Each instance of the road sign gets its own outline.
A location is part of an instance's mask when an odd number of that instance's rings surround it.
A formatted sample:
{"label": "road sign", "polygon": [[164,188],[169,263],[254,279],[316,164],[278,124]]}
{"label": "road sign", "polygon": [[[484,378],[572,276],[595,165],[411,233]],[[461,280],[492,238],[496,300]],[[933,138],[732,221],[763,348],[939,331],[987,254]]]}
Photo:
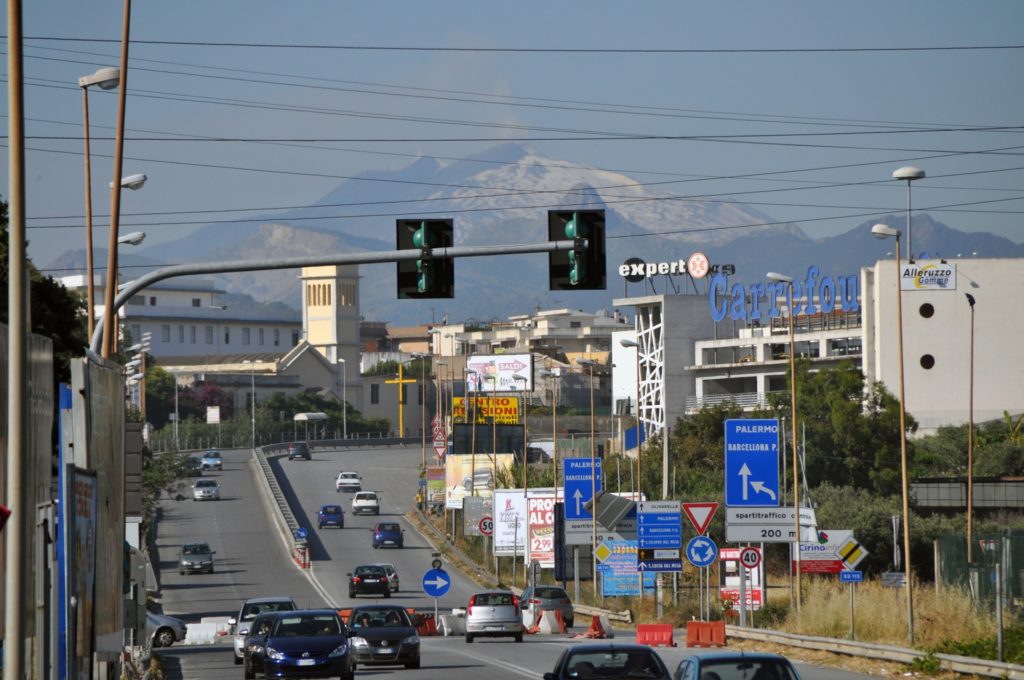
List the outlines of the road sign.
{"label": "road sign", "polygon": [[491,536],[493,533],[494,524],[493,526],[493,518],[489,516],[482,518],[478,524],[478,527],[481,533],[486,536]]}
{"label": "road sign", "polygon": [[698,534],[704,534],[719,505],[717,502],[703,502],[701,503],[683,503],[682,507],[684,511],[696,530]]}
{"label": "road sign", "polygon": [[444,596],[448,592],[451,582],[450,578],[444,570],[436,568],[426,572],[423,577],[422,584],[423,589],[427,596],[436,598]]}
{"label": "road sign", "polygon": [[703,536],[698,536],[691,539],[688,543],[686,549],[686,554],[688,559],[694,566],[701,567],[706,567],[711,565],[717,557],[718,551],[717,545],[710,538]]}
{"label": "road sign", "polygon": [[761,552],[758,548],[752,547],[744,547],[739,554],[739,560],[742,565],[749,569],[754,569],[761,563]]}
{"label": "road sign", "polygon": [[858,570],[844,570],[840,572],[840,582],[847,583],[857,583],[863,581],[863,572]]}
{"label": "road sign", "polygon": [[725,423],[725,506],[779,507],[779,425],[777,419],[727,419]]}
{"label": "road sign", "polygon": [[637,506],[637,529],[638,545],[639,549],[650,548],[678,549],[682,547],[682,536],[680,506],[679,501],[641,501]]}
{"label": "road sign", "polygon": [[[734,508],[726,507],[726,541],[731,542],[793,542],[795,538],[794,508]],[[800,508],[800,541],[815,541],[817,537],[815,511],[810,508]]]}
{"label": "road sign", "polygon": [[592,519],[592,515],[583,507],[586,502],[590,500],[595,492],[602,489],[601,459],[581,458],[565,458],[563,462],[563,469],[565,512],[564,516],[566,520]]}

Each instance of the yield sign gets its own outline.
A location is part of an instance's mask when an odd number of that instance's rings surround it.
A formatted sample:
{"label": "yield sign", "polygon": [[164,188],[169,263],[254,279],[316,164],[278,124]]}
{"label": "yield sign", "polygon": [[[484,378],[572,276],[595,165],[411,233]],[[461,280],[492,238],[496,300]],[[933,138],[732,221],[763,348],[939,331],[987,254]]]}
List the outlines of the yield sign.
{"label": "yield sign", "polygon": [[684,511],[695,528],[698,534],[704,534],[708,526],[718,507],[718,502],[704,502],[700,503],[683,503],[682,506]]}

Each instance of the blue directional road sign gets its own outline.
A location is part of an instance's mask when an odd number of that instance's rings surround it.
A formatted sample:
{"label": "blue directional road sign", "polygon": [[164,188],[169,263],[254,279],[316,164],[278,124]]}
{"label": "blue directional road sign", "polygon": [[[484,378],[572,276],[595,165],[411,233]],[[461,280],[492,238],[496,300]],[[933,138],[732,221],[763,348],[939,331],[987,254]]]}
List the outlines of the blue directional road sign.
{"label": "blue directional road sign", "polygon": [[563,472],[565,505],[564,516],[566,520],[592,519],[592,515],[582,506],[591,499],[595,491],[602,491],[602,476],[601,459],[581,458],[564,458],[563,463]]}
{"label": "blue directional road sign", "polygon": [[431,597],[438,598],[444,596],[448,591],[451,584],[451,580],[447,573],[442,569],[430,569],[423,575],[422,586],[425,594]]}
{"label": "blue directional road sign", "polygon": [[777,419],[730,419],[725,421],[725,503],[727,507],[779,507],[779,424]]}
{"label": "blue directional road sign", "polygon": [[682,533],[680,503],[675,501],[642,501],[638,503],[637,526],[638,548],[671,548],[680,549],[682,545]]}
{"label": "blue directional road sign", "polygon": [[697,567],[708,567],[714,562],[718,554],[718,548],[714,541],[705,536],[696,536],[689,541],[686,548],[686,553],[687,557],[692,564]]}
{"label": "blue directional road sign", "polygon": [[842,570],[840,573],[840,582],[845,583],[857,583],[863,581],[863,572],[858,570]]}

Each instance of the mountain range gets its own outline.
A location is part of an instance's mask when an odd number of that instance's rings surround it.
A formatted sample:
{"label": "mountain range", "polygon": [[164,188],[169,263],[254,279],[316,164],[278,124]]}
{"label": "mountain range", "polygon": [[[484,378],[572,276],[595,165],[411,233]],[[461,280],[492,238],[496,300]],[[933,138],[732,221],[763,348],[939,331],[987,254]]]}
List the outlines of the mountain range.
{"label": "mountain range", "polygon": [[[893,245],[872,238],[869,225],[879,221],[903,229],[906,217],[900,213],[856,225],[838,236],[812,239],[795,223],[779,224],[770,216],[739,202],[685,198],[623,174],[540,156],[521,146],[509,143],[470,158],[443,165],[432,159],[419,159],[401,170],[369,172],[345,181],[308,208],[270,213],[242,222],[211,223],[173,242],[135,249],[120,259],[136,273],[164,262],[218,261],[395,250],[395,218],[454,218],[456,246],[540,243],[547,241],[547,209],[605,209],[606,213],[607,291],[548,291],[547,254],[457,259],[454,299],[397,300],[394,263],[361,266],[360,309],[364,319],[404,326],[432,322],[486,321],[546,309],[567,307],[591,311],[610,308],[612,299],[626,294],[617,266],[631,257],[655,262],[685,259],[695,251],[705,252],[712,264],[733,264],[739,281],[758,282],[769,269],[801,276],[812,263],[830,275],[850,274],[887,256]],[[914,251],[937,257],[1022,257],[1024,246],[990,233],[957,231],[920,212],[912,218]],[[294,270],[226,274],[215,278],[231,293],[244,293],[261,302],[300,306],[301,293]],[[85,254],[82,250],[66,252],[47,268],[84,270]],[[97,262],[106,262],[105,254],[97,250]],[[655,278],[657,292],[669,292]]]}

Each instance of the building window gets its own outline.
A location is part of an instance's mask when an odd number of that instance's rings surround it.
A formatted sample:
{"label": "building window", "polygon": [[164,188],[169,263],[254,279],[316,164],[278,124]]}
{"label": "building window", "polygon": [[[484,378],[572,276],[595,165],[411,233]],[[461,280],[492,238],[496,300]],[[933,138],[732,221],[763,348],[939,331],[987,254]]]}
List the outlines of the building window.
{"label": "building window", "polygon": [[178,325],[178,344],[184,344],[185,340],[185,329],[184,325]]}
{"label": "building window", "polygon": [[920,306],[919,310],[920,314],[923,318],[930,318],[935,314],[935,310],[932,304],[928,303],[925,303]]}
{"label": "building window", "polygon": [[145,295],[136,295],[129,299],[127,305],[138,305],[145,306]]}
{"label": "building window", "polygon": [[161,327],[161,341],[167,343],[171,342],[171,330],[170,325],[164,323]]}
{"label": "building window", "polygon": [[132,339],[136,342],[141,342],[141,326],[138,324],[132,324],[131,329]]}
{"label": "building window", "polygon": [[201,307],[201,299],[199,298],[192,298],[191,301],[192,307]]}
{"label": "building window", "polygon": [[274,346],[279,346],[280,344],[280,329],[274,329],[273,338],[273,342]]}
{"label": "building window", "polygon": [[377,384],[371,384],[371,388],[370,399],[371,404],[380,404],[380,386]]}
{"label": "building window", "polygon": [[245,326],[242,330],[242,345],[251,345],[251,329]]}
{"label": "building window", "polygon": [[230,344],[230,328],[225,328],[224,331],[224,343],[225,345]]}
{"label": "building window", "polygon": [[197,327],[193,324],[190,328],[190,340],[191,344],[197,344]]}
{"label": "building window", "polygon": [[920,364],[924,369],[928,370],[932,369],[935,365],[935,359],[933,355],[929,354],[924,354],[920,359]]}
{"label": "building window", "polygon": [[292,332],[292,341],[291,346],[297,346],[299,342],[299,338],[300,336],[299,331],[295,330],[293,331]]}
{"label": "building window", "polygon": [[150,302],[150,306],[156,306],[157,304],[157,299],[154,295],[149,298]]}
{"label": "building window", "polygon": [[205,344],[214,344],[214,326],[205,326]]}
{"label": "building window", "polygon": [[261,346],[265,345],[264,330],[262,327],[257,329],[258,337],[258,344]]}
{"label": "building window", "polygon": [[425,385],[421,384],[417,384],[418,400],[418,405],[424,405],[424,391]]}

